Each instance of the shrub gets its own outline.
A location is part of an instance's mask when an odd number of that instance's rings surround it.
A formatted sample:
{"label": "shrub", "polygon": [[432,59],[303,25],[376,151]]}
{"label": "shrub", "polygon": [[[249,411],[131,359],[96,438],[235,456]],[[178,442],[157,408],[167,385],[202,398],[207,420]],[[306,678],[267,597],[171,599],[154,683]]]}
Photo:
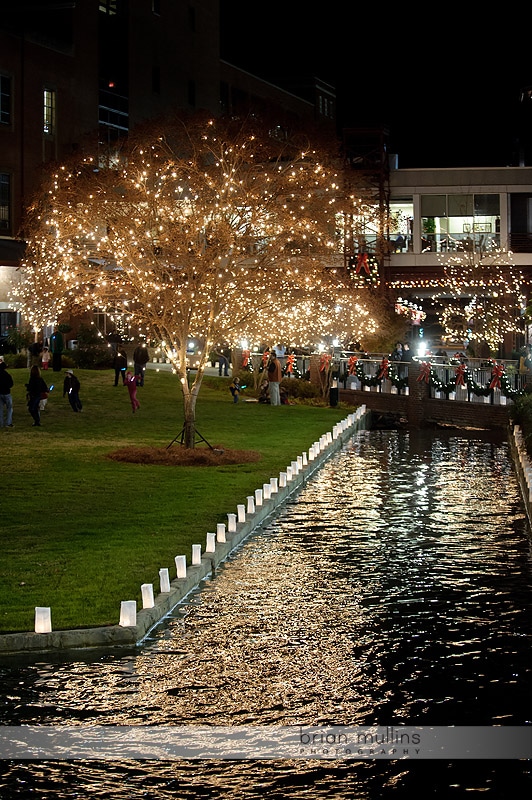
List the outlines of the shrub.
{"label": "shrub", "polygon": [[321,399],[321,393],[319,387],[303,379],[292,378],[290,379],[283,379],[282,386],[287,390],[289,397],[298,400],[310,400]]}
{"label": "shrub", "polygon": [[28,357],[26,353],[6,353],[2,356],[8,368],[26,368],[28,364]]}

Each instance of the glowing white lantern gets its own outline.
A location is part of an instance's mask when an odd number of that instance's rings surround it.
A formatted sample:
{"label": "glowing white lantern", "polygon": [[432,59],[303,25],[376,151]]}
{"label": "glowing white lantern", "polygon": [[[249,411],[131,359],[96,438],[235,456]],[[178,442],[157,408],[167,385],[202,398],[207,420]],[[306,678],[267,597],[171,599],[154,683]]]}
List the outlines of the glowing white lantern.
{"label": "glowing white lantern", "polygon": [[51,618],[51,607],[35,607],[35,633],[49,633],[52,631]]}
{"label": "glowing white lantern", "polygon": [[208,532],[206,536],[206,552],[211,553],[215,553],[216,541],[216,534],[214,533]]}
{"label": "glowing white lantern", "polygon": [[201,564],[201,544],[192,544],[192,565],[197,566]]}
{"label": "glowing white lantern", "polygon": [[176,573],[178,579],[186,578],[186,555],[180,555],[175,557]]}
{"label": "glowing white lantern", "polygon": [[226,542],[226,525],[223,523],[217,523],[217,530],[216,534],[218,543],[219,542],[224,543]]}
{"label": "glowing white lantern", "polygon": [[161,593],[169,593],[171,589],[170,584],[169,572],[168,568],[162,568],[159,570],[160,590]]}
{"label": "glowing white lantern", "polygon": [[130,601],[122,601],[121,604],[119,625],[123,627],[131,627],[136,625],[137,608],[137,604],[135,600]]}
{"label": "glowing white lantern", "polygon": [[154,599],[153,584],[141,584],[141,590],[142,596],[143,608],[154,608]]}

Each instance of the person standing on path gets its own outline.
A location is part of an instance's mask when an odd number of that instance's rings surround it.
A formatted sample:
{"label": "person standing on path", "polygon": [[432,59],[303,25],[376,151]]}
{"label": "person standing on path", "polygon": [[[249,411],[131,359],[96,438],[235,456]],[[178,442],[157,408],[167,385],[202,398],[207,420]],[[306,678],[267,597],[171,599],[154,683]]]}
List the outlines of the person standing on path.
{"label": "person standing on path", "polygon": [[50,347],[52,355],[52,366],[54,372],[60,372],[62,368],[62,355],[64,348],[64,342],[63,335],[57,327],[50,338]]}
{"label": "person standing on path", "polygon": [[269,386],[270,405],[281,405],[280,394],[280,385],[282,378],[282,368],[274,350],[271,350],[269,363],[267,369],[267,374]]}
{"label": "person standing on path", "polygon": [[149,352],[145,344],[139,344],[135,349],[133,354],[134,368],[134,372],[138,382],[137,385],[142,386],[144,385],[144,376],[147,362],[149,361]]}
{"label": "person standing on path", "polygon": [[68,399],[73,411],[77,413],[82,411],[83,407],[79,396],[80,386],[80,382],[71,369],[66,371],[63,387],[63,396],[67,395]]}
{"label": "person standing on path", "polygon": [[4,427],[4,407],[6,410],[6,427],[10,428],[13,427],[12,419],[13,413],[13,399],[11,393],[11,388],[13,387],[14,383],[12,376],[7,371],[7,365],[3,360],[0,364],[0,427]]}

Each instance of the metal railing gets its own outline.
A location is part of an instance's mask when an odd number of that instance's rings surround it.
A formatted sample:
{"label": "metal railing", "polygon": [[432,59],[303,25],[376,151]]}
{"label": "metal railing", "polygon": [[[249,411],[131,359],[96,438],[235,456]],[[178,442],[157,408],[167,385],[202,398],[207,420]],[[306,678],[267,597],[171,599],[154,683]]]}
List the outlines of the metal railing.
{"label": "metal railing", "polygon": [[[526,384],[532,384],[532,373],[520,373],[518,361],[491,362],[485,359],[469,359],[463,363],[462,380],[459,375],[460,363],[451,363],[435,357],[434,361],[428,359],[423,363],[430,364],[431,379],[429,384],[430,398],[505,405],[512,403],[511,392],[524,392]],[[408,394],[409,362],[389,362],[390,371],[383,370],[383,360],[388,355],[379,355],[366,358],[359,358],[356,363],[356,373],[350,374],[350,363],[348,358],[341,358],[331,361],[331,369],[344,389],[377,391],[392,394]],[[504,364],[504,379],[495,382],[494,388],[489,388],[495,376],[493,370],[495,364],[499,365]],[[415,359],[419,365],[423,364],[422,359]]]}

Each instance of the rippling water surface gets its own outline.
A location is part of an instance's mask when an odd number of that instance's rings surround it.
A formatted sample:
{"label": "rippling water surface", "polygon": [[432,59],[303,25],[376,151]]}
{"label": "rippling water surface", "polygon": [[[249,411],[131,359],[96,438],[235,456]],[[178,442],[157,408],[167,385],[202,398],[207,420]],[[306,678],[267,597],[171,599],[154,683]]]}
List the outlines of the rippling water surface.
{"label": "rippling water surface", "polygon": [[[46,656],[31,659],[5,659],[0,665],[1,693],[0,724],[215,725],[323,725],[522,726],[531,724],[532,567],[530,533],[506,442],[462,433],[375,431],[360,434],[318,473],[274,522],[243,545],[212,581],[205,582],[137,651],[95,652],[64,661]],[[1,799],[22,796],[136,798],[264,797],[283,798],[469,797],[479,795],[499,798],[523,794],[531,792],[530,765],[521,761],[306,761],[71,762],[2,762]]]}

